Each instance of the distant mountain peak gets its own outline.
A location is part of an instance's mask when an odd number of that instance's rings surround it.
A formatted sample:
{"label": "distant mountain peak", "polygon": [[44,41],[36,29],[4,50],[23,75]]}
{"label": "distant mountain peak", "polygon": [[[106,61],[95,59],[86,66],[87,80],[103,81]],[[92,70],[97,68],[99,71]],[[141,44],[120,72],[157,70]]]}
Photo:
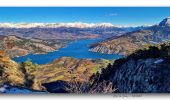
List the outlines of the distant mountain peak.
{"label": "distant mountain peak", "polygon": [[72,23],[0,23],[0,27],[13,28],[31,28],[35,27],[50,28],[65,27],[71,27],[84,28],[88,28],[103,27],[117,27],[115,26],[110,23],[86,23],[78,22],[74,22]]}
{"label": "distant mountain peak", "polygon": [[170,17],[168,17],[164,19],[159,23],[159,26],[166,27],[170,27]]}

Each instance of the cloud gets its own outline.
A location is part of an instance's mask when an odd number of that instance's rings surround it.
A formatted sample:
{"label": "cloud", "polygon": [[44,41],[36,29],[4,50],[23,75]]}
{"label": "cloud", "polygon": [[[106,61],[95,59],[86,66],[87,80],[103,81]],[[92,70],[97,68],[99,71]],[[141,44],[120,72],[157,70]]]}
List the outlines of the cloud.
{"label": "cloud", "polygon": [[116,13],[110,13],[105,15],[105,16],[110,17],[119,15]]}

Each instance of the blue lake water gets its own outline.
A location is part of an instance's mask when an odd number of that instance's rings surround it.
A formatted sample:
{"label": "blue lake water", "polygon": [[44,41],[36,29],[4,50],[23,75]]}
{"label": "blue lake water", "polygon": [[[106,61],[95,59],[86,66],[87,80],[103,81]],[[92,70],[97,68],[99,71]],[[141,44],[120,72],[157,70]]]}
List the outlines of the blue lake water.
{"label": "blue lake water", "polygon": [[89,49],[89,47],[88,47],[90,44],[98,42],[102,40],[103,39],[83,39],[85,40],[80,40],[74,41],[70,43],[65,47],[64,48],[60,48],[58,51],[50,52],[46,54],[29,54],[25,56],[17,57],[13,58],[13,60],[20,63],[26,61],[27,59],[31,59],[32,62],[38,64],[45,64],[51,62],[56,59],[61,57],[65,57],[82,58],[98,59],[101,58],[110,60],[115,59],[117,59],[121,57],[122,57],[122,55],[112,54],[105,54],[92,52],[88,51]]}

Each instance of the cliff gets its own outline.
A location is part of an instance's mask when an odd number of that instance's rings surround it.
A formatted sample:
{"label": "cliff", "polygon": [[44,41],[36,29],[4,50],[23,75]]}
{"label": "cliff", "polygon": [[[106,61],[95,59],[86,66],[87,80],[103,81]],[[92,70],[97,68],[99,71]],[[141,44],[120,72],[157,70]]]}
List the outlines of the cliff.
{"label": "cliff", "polygon": [[117,70],[115,74],[111,80],[113,80],[114,83],[115,81],[115,85],[117,89],[117,92],[124,93],[169,93],[170,91],[169,87],[170,81],[170,63],[164,63],[162,62],[166,59],[158,58],[157,59],[151,58],[146,58],[148,59],[143,59],[135,60],[133,59],[129,60],[125,63],[118,69]]}

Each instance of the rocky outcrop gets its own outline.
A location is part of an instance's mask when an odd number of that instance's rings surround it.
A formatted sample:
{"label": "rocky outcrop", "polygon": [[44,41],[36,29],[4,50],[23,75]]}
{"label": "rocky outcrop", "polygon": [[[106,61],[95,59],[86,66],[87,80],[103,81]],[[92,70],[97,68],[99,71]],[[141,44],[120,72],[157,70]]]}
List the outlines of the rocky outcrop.
{"label": "rocky outcrop", "polygon": [[116,87],[118,92],[123,93],[161,93],[169,93],[170,91],[170,87],[169,89],[170,83],[170,65],[169,63],[167,64],[162,63],[163,59],[157,59],[150,58],[146,59],[134,60],[129,60],[125,63],[118,69],[117,70],[113,78],[112,79],[115,84]]}
{"label": "rocky outcrop", "polygon": [[24,76],[24,75],[20,69],[20,68],[19,64],[18,64],[10,59],[8,56],[7,57],[3,51],[0,51],[0,84],[2,84],[6,83],[12,85],[23,86],[25,81]]}
{"label": "rocky outcrop", "polygon": [[170,91],[170,87],[169,89],[170,83],[170,61],[169,63],[170,57],[170,53],[169,55],[170,49],[170,44],[168,43],[163,43],[165,44],[161,44],[154,46],[149,46],[149,48],[141,49],[136,51],[132,54],[123,58],[117,60],[111,65],[102,70],[103,71],[99,74],[101,75],[96,75],[99,82],[106,81],[111,81],[113,85],[113,87],[117,90],[114,92],[123,93],[169,93]]}

